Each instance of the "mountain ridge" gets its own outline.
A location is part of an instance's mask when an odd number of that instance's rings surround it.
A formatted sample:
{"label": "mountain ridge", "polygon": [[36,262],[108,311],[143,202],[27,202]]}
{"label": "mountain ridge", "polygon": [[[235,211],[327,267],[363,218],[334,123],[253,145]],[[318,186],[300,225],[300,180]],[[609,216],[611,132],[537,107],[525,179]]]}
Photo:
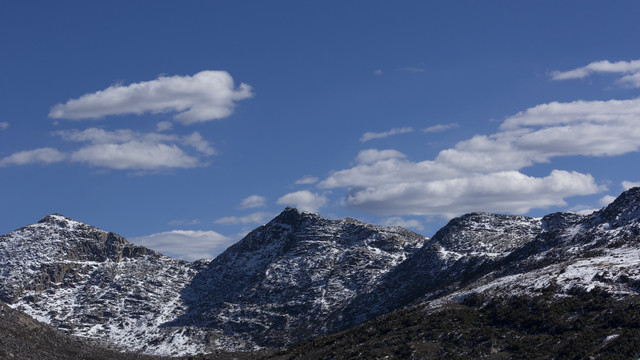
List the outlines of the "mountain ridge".
{"label": "mountain ridge", "polygon": [[572,297],[582,292],[603,291],[616,298],[631,299],[640,292],[640,187],[623,192],[611,205],[591,214],[553,213],[540,218],[472,212],[453,219],[430,239],[402,228],[371,225],[352,219],[330,220],[314,214],[287,208],[268,223],[255,229],[216,258],[191,263],[169,258],[155,251],[134,245],[119,236],[56,214],[0,237],[0,298],[37,319],[73,335],[96,338],[127,351],[176,356],[219,351],[246,351],[260,349],[282,349],[299,342],[349,329],[386,314],[417,306],[433,309],[460,303],[474,294],[487,299],[508,299],[514,296],[537,296],[554,293],[550,299]]}

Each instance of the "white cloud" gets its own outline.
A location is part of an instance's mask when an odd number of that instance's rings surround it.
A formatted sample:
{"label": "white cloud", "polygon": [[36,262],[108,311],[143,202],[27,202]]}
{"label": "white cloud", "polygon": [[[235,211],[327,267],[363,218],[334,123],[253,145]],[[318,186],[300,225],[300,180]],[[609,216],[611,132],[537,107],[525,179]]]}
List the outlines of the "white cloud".
{"label": "white cloud", "polygon": [[383,73],[384,72],[380,69],[378,69],[374,71],[374,75],[382,75]]}
{"label": "white cloud", "polygon": [[103,90],[88,94],[82,96],[54,106],[48,116],[52,118],[79,119],[96,119],[111,115],[176,112],[174,119],[185,124],[208,121],[228,117],[232,112],[236,101],[253,97],[251,86],[243,83],[236,89],[233,79],[226,71],[203,71],[191,76],[162,76],[155,80],[124,85],[115,85]]}
{"label": "white cloud", "polygon": [[583,78],[595,73],[632,73],[640,71],[640,60],[628,61],[611,62],[607,60],[593,62],[583,67],[582,67],[567,71],[555,71],[551,73],[553,80],[562,80]]}
{"label": "white cloud", "polygon": [[217,152],[198,132],[194,132],[190,135],[186,136],[182,138],[182,142],[192,147],[201,153],[207,156],[212,156],[217,154]]}
{"label": "white cloud", "polygon": [[397,68],[396,71],[400,71],[415,72],[425,72],[425,69],[421,67],[417,66],[408,66],[410,67],[405,67]]}
{"label": "white cloud", "polygon": [[295,184],[298,185],[304,185],[313,184],[319,181],[320,180],[316,177],[312,176],[305,176],[295,181]]}
{"label": "white cloud", "polygon": [[382,225],[389,226],[397,226],[410,229],[414,229],[420,231],[424,230],[424,227],[420,221],[414,219],[406,220],[400,217],[390,217],[382,221]]}
{"label": "white cloud", "polygon": [[181,226],[196,225],[200,223],[200,220],[196,219],[189,220],[185,219],[182,219],[178,220],[173,220],[168,223],[168,225],[173,226]]}
{"label": "white cloud", "polygon": [[602,190],[595,182],[592,176],[574,172],[555,170],[549,176],[542,178],[530,177],[516,171],[492,173],[466,177],[432,181],[420,181],[407,183],[385,184],[372,188],[355,188],[350,191],[345,200],[347,205],[381,215],[407,214],[412,215],[439,215],[450,217],[473,211],[483,211],[517,213],[525,213],[534,208],[545,208],[551,206],[567,205],[563,198],[570,196],[592,194]]}
{"label": "white cloud", "polygon": [[277,200],[277,204],[294,206],[301,211],[313,212],[317,212],[317,210],[325,205],[328,199],[323,195],[319,195],[306,190],[301,190],[303,191],[299,191],[287,194],[283,196]]}
{"label": "white cloud", "polygon": [[10,125],[10,123],[8,122],[0,122],[0,131],[6,130]]}
{"label": "white cloud", "polygon": [[426,128],[422,130],[423,132],[427,133],[442,132],[450,129],[459,127],[460,126],[456,123],[451,123],[453,124],[439,124],[432,126]]}
{"label": "white cloud", "polygon": [[264,224],[274,216],[274,214],[267,212],[257,212],[245,216],[239,217],[233,216],[225,217],[215,220],[214,223],[219,224],[227,225],[250,224]]}
{"label": "white cloud", "polygon": [[640,60],[611,62],[607,60],[593,62],[583,67],[567,71],[555,71],[551,73],[551,78],[554,80],[558,80],[579,79],[587,77],[595,73],[611,73],[626,74],[616,82],[620,84],[632,87],[640,87]]}
{"label": "white cloud", "polygon": [[161,132],[168,131],[173,129],[173,123],[172,123],[169,121],[160,121],[162,122],[158,122],[156,126],[156,130],[157,132]]}
{"label": "white cloud", "polygon": [[61,152],[54,148],[39,148],[39,149],[17,152],[9,156],[0,159],[0,166],[19,165],[24,165],[36,163],[49,164],[60,162],[65,160],[67,157],[66,153]]}
{"label": "white cloud", "polygon": [[71,162],[81,162],[96,166],[120,170],[156,170],[174,168],[191,168],[204,165],[199,157],[189,154],[179,147],[179,143],[193,148],[199,153],[208,157],[216,154],[215,149],[197,132],[184,136],[170,134],[150,133],[142,133],[126,129],[121,129],[112,131],[96,128],[89,128],[81,131],[75,130],[56,131],[51,134],[58,136],[67,141],[91,143],[73,151],[70,158]]}
{"label": "white cloud", "polygon": [[388,131],[384,132],[377,133],[371,132],[367,132],[362,135],[359,142],[366,142],[375,139],[379,139],[384,138],[395,135],[400,134],[413,132],[415,130],[410,127],[403,127],[401,128],[394,128]]}
{"label": "white cloud", "polygon": [[232,238],[222,235],[214,231],[173,230],[130,239],[130,242],[150,248],[172,257],[190,261],[201,259],[213,258],[235,242]]}
{"label": "white cloud", "polygon": [[622,181],[621,185],[622,185],[624,191],[628,190],[634,187],[640,187],[640,182]]}
{"label": "white cloud", "polygon": [[358,156],[356,158],[356,162],[360,164],[369,164],[378,162],[384,160],[400,158],[404,158],[407,156],[402,153],[396,150],[386,150],[368,149],[359,152]]}
{"label": "white cloud", "polygon": [[242,200],[239,207],[242,209],[255,208],[262,207],[266,206],[266,199],[264,196],[256,195],[252,195]]}
{"label": "white cloud", "polygon": [[113,143],[109,144],[95,144],[84,147],[76,151],[71,154],[71,162],[77,162],[86,163],[90,165],[120,170],[154,170],[174,168],[193,168],[201,165],[198,159],[187,154],[175,145],[169,145],[161,143],[132,141],[120,144]]}
{"label": "white cloud", "polygon": [[[448,216],[479,210],[525,213],[531,209],[563,205],[565,197],[592,194],[602,191],[604,187],[597,186],[591,175],[555,170],[548,177],[537,178],[524,175],[519,169],[541,163],[550,162],[553,158],[563,156],[613,156],[640,151],[640,99],[627,100],[556,102],[536,106],[505,119],[498,132],[488,135],[477,135],[440,152],[435,159],[417,162],[409,161],[394,150],[386,153],[376,150],[365,150],[358,155],[355,166],[334,172],[317,185],[322,188],[348,188],[348,193],[344,201],[347,205],[382,215],[443,215]],[[526,183],[533,192],[520,187]],[[566,181],[575,182],[575,186],[568,186]],[[547,191],[544,187],[552,187],[554,191]]]}
{"label": "white cloud", "polygon": [[613,202],[616,198],[615,196],[607,195],[599,199],[599,204],[604,207],[608,205]]}

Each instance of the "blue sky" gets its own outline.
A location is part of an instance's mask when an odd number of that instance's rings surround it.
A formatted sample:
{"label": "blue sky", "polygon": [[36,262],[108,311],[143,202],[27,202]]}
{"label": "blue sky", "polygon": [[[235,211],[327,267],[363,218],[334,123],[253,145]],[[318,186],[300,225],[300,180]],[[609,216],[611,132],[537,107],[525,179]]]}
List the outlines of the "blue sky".
{"label": "blue sky", "polygon": [[77,2],[21,1],[0,4],[0,92],[3,101],[0,110],[0,233],[7,233],[55,212],[123,235],[132,241],[187,260],[213,256],[290,205],[331,218],[352,217],[368,223],[405,226],[429,237],[452,217],[474,210],[537,216],[556,211],[582,211],[600,208],[625,189],[639,184],[640,114],[640,24],[637,20],[640,4],[633,1],[457,1],[437,2],[415,1],[144,1]]}

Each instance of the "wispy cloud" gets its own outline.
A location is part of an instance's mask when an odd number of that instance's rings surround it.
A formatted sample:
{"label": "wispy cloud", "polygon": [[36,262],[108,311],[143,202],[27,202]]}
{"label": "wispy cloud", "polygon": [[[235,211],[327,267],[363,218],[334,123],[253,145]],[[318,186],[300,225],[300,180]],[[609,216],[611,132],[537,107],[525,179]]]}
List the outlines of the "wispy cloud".
{"label": "wispy cloud", "polygon": [[238,217],[234,216],[230,216],[221,218],[214,221],[215,224],[229,225],[248,224],[263,224],[267,222],[271,218],[275,215],[269,212],[257,212],[244,216]]}
{"label": "wispy cloud", "polygon": [[5,129],[9,128],[10,124],[9,122],[0,122],[0,131],[7,130]]}
{"label": "wispy cloud", "polygon": [[132,243],[150,248],[172,257],[190,261],[201,259],[208,259],[213,258],[235,242],[235,239],[225,236],[214,231],[174,230],[129,239]]}
{"label": "wispy cloud", "polygon": [[266,206],[266,199],[264,196],[256,195],[252,195],[242,200],[239,206],[241,210],[242,209],[257,208]]}
{"label": "wispy cloud", "polygon": [[283,196],[277,200],[277,204],[284,205],[293,206],[302,211],[316,212],[326,204],[328,200],[324,195],[320,195],[306,190],[298,191],[297,192],[289,193]]}
{"label": "wispy cloud", "polygon": [[404,67],[396,68],[396,72],[397,71],[415,72],[418,73],[425,72],[425,69],[423,67],[419,66],[407,66],[409,67]]}
{"label": "wispy cloud", "polygon": [[319,178],[312,176],[305,176],[295,181],[295,184],[298,185],[304,185],[313,184],[319,181]]}
{"label": "wispy cloud", "polygon": [[170,221],[167,225],[172,226],[187,226],[196,225],[200,223],[201,221],[197,219],[193,219],[189,220],[185,219],[181,219],[179,220],[174,220]]}
{"label": "wispy cloud", "polygon": [[162,122],[158,122],[156,126],[156,131],[159,132],[169,131],[173,129],[173,123],[172,123],[169,121],[160,121]]}
{"label": "wispy cloud", "polygon": [[400,128],[394,128],[388,131],[375,133],[376,132],[367,132],[362,135],[359,142],[366,142],[375,139],[379,139],[384,138],[395,135],[400,134],[413,132],[415,130],[411,127],[404,127]]}
{"label": "wispy cloud", "polygon": [[442,132],[451,129],[459,127],[460,126],[456,123],[451,123],[453,124],[440,124],[431,126],[421,130],[423,131],[421,132],[429,133]]}
{"label": "wispy cloud", "polygon": [[76,99],[69,100],[65,103],[56,104],[49,113],[49,117],[57,119],[96,119],[112,115],[176,112],[174,119],[185,124],[208,121],[228,117],[232,112],[236,102],[253,96],[251,87],[243,82],[237,89],[231,76],[226,71],[203,71],[191,76],[162,76],[154,80],[135,83],[128,85],[115,85],[94,93],[86,94]]}
{"label": "wispy cloud", "polygon": [[0,159],[0,166],[21,165],[25,165],[38,163],[43,164],[49,164],[61,162],[67,159],[68,155],[54,148],[41,148],[37,149],[17,152],[4,158]]}
{"label": "wispy cloud", "polygon": [[595,73],[613,73],[624,74],[624,76],[617,80],[617,84],[633,87],[640,87],[640,60],[611,62],[606,60],[589,63],[588,65],[567,71],[554,71],[550,73],[552,80],[564,80],[585,78]]}

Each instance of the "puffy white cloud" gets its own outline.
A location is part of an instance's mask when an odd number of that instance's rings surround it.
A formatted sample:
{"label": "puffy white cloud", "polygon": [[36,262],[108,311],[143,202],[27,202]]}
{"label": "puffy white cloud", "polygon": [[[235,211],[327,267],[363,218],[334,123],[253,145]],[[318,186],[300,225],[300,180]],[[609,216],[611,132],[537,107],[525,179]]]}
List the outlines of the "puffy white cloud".
{"label": "puffy white cloud", "polygon": [[274,216],[274,214],[269,212],[257,212],[248,215],[239,217],[233,216],[225,217],[215,220],[214,223],[218,224],[227,225],[250,224],[264,224]]}
{"label": "puffy white cloud", "polygon": [[162,76],[155,80],[124,85],[115,85],[103,90],[84,95],[76,99],[72,99],[54,106],[49,113],[50,118],[81,119],[96,119],[111,115],[177,112],[175,120],[187,124],[223,118],[229,116],[232,112],[236,102],[253,96],[251,87],[243,82],[237,89],[231,76],[226,71],[203,71],[191,76]]}
{"label": "puffy white cloud", "polygon": [[6,130],[10,125],[10,123],[8,122],[0,122],[0,131]]}
{"label": "puffy white cloud", "polygon": [[461,176],[462,172],[449,166],[431,161],[424,161],[416,163],[400,158],[393,158],[378,161],[370,164],[359,164],[351,168],[334,172],[327,178],[317,185],[322,188],[357,187],[373,187],[383,184],[395,184],[416,181],[430,181],[444,179]]}
{"label": "puffy white cloud", "polygon": [[57,163],[63,161],[67,158],[67,154],[63,153],[56,149],[47,147],[48,148],[41,148],[32,150],[17,152],[4,158],[0,159],[0,166],[19,165],[24,165],[36,163],[47,164]]}
{"label": "puffy white cloud", "polygon": [[266,199],[264,196],[256,195],[252,195],[242,200],[239,207],[242,209],[255,208],[262,207],[266,206]]}
{"label": "puffy white cloud", "polygon": [[404,127],[400,128],[394,128],[388,131],[376,133],[372,132],[367,132],[362,135],[359,142],[366,142],[375,139],[379,139],[384,138],[395,135],[400,134],[413,132],[415,130],[410,127]]}
{"label": "puffy white cloud", "polygon": [[236,240],[213,231],[173,230],[129,239],[132,243],[150,248],[172,257],[190,261],[201,259],[213,258],[235,242]]}
{"label": "puffy white cloud", "polygon": [[566,103],[557,102],[553,102],[537,105],[508,118],[501,125],[501,130],[508,130],[536,126],[559,126],[581,124],[606,124],[611,123],[615,124],[626,123],[630,121],[636,121],[640,116],[640,99],[625,100],[589,101],[580,100]]}
{"label": "puffy white cloud", "polygon": [[174,168],[191,168],[199,166],[200,163],[198,159],[187,154],[175,145],[169,145],[162,143],[131,141],[126,143],[96,144],[86,146],[76,151],[71,154],[71,161],[85,163],[95,166],[103,167],[120,170],[154,170]]}
{"label": "puffy white cloud", "polygon": [[564,198],[570,196],[592,194],[602,190],[595,182],[592,176],[574,172],[554,170],[549,176],[542,178],[528,176],[516,171],[493,173],[434,181],[420,181],[381,185],[367,188],[353,188],[346,197],[345,201],[347,205],[381,215],[407,214],[412,215],[440,215],[451,217],[473,211],[483,211],[517,213],[525,213],[534,208],[543,208],[556,205],[566,205]]}
{"label": "puffy white cloud", "polygon": [[126,129],[110,131],[98,128],[90,128],[83,130],[73,130],[57,131],[51,134],[58,136],[67,141],[91,143],[73,151],[70,157],[70,161],[86,163],[95,166],[121,170],[157,170],[173,168],[191,168],[204,165],[199,157],[189,154],[177,145],[184,145],[192,147],[199,153],[205,156],[211,156],[216,154],[215,149],[197,132],[184,136],[180,136],[172,134],[148,133],[142,133]]}
{"label": "puffy white cloud", "polygon": [[459,127],[460,126],[456,123],[451,123],[453,124],[439,124],[428,127],[424,129],[421,130],[426,133],[442,132],[450,129]]}
{"label": "puffy white cloud", "polygon": [[384,160],[401,158],[405,158],[406,155],[396,150],[391,149],[387,150],[368,149],[359,152],[358,156],[356,158],[356,162],[360,164],[369,164],[378,162]]}
{"label": "puffy white cloud", "polygon": [[277,200],[277,204],[294,206],[301,211],[315,212],[326,204],[327,198],[323,195],[316,194],[306,190],[301,190],[303,191],[299,191],[287,194],[283,196]]}
{"label": "puffy white cloud", "polygon": [[[520,169],[539,163],[551,162],[553,158],[563,156],[613,156],[640,151],[640,99],[627,100],[556,102],[535,106],[505,119],[498,132],[488,135],[477,135],[440,152],[435,159],[416,162],[410,161],[394,150],[365,150],[358,154],[355,166],[334,172],[317,185],[322,188],[348,188],[348,193],[344,200],[347,205],[382,215],[440,215],[448,216],[479,210],[525,213],[531,209],[565,204],[564,197],[592,194],[602,191],[590,175],[571,172],[554,171],[547,177],[537,178],[524,175]],[[527,184],[529,191],[521,186]]]}
{"label": "puffy white cloud", "polygon": [[295,184],[298,185],[304,185],[313,184],[319,181],[319,178],[312,176],[305,176],[295,181]]}
{"label": "puffy white cloud", "polygon": [[622,185],[624,191],[628,190],[634,187],[640,187],[640,182],[622,181],[621,185]]}

